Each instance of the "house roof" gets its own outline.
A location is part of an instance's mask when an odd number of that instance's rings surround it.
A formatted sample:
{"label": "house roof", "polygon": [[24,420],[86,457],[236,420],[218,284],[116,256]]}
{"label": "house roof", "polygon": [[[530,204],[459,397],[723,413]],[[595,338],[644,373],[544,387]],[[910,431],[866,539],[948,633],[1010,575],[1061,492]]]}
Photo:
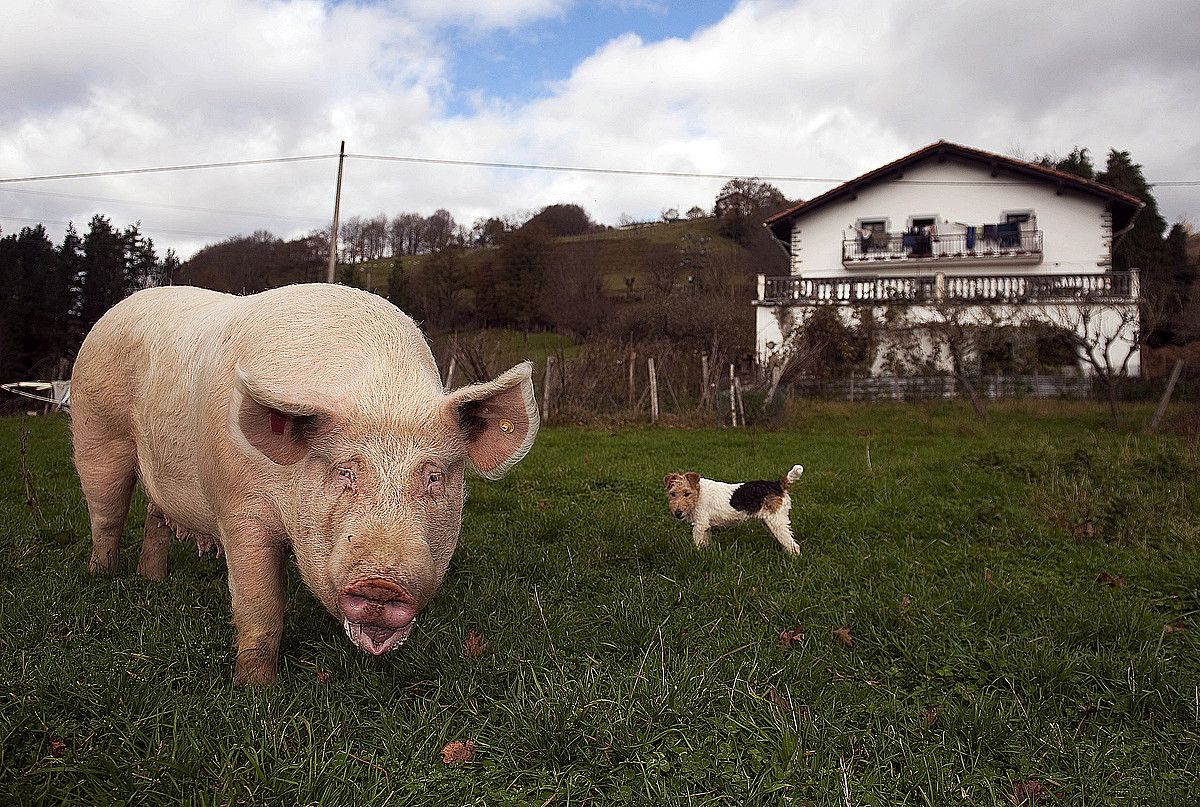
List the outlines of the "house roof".
{"label": "house roof", "polygon": [[851,197],[864,187],[878,182],[901,178],[905,169],[928,159],[944,160],[949,158],[985,165],[995,175],[1004,172],[1056,185],[1060,192],[1065,189],[1099,198],[1104,201],[1113,215],[1113,232],[1118,232],[1130,226],[1145,202],[1135,196],[1100,183],[1057,169],[969,147],[943,140],[939,140],[894,161],[861,175],[809,200],[796,204],[769,217],[764,223],[776,238],[786,244],[790,243],[790,230],[793,221],[825,205]]}

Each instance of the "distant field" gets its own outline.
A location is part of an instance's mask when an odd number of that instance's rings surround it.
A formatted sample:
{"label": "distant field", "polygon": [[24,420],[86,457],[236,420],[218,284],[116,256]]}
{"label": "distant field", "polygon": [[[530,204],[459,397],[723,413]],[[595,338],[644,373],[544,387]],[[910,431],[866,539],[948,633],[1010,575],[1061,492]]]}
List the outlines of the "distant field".
{"label": "distant field", "polygon": [[[625,277],[635,277],[635,289],[640,294],[648,285],[646,261],[656,249],[677,249],[682,239],[687,236],[709,239],[709,249],[733,255],[744,252],[743,248],[718,234],[716,218],[708,217],[702,219],[653,224],[648,226],[628,229],[609,229],[585,235],[561,237],[554,240],[563,260],[569,261],[574,257],[596,263],[603,277],[605,292],[617,297],[626,293]],[[360,285],[386,297],[388,277],[393,265],[391,257],[356,265],[355,270],[360,275]],[[490,250],[470,250],[464,256],[469,265],[483,260],[490,254]],[[425,259],[424,255],[402,257],[402,267],[411,272]]]}
{"label": "distant field", "polygon": [[[360,654],[292,574],[280,680],[262,691],[232,688],[232,638],[223,564],[176,543],[168,582],[152,585],[133,574],[140,520],[129,521],[121,576],[89,578],[85,512],[70,463],[65,418],[0,418],[0,804],[496,804],[1097,805],[1195,805],[1200,797],[1200,449],[1194,439],[1151,437],[1111,424],[1098,405],[998,406],[989,424],[974,420],[963,405],[803,405],[783,431],[546,428],[528,459],[501,482],[472,481],[462,541],[445,584],[406,648],[378,660]],[[787,558],[758,524],[717,532],[709,551],[693,550],[686,527],[667,516],[659,490],[665,472],[689,469],[728,479],[775,477],[798,461],[808,469],[794,491],[793,522],[803,555]],[[440,754],[446,743],[470,740],[475,759],[448,766]],[[475,659],[463,652],[471,630],[487,644]]]}

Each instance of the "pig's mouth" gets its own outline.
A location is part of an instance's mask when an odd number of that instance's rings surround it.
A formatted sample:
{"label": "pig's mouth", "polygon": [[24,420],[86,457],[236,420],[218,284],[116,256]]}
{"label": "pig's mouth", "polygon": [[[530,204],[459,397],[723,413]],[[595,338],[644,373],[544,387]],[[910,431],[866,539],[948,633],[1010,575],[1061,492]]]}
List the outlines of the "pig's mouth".
{"label": "pig's mouth", "polygon": [[409,638],[415,625],[418,606],[407,590],[393,581],[377,577],[359,580],[341,589],[338,602],[343,618],[343,627],[350,640],[363,651],[375,656],[381,655],[397,647]]}
{"label": "pig's mouth", "polygon": [[344,618],[343,627],[350,641],[363,651],[375,656],[381,655],[390,651],[403,644],[410,636],[416,624],[416,617],[406,625],[400,628],[351,622],[348,618]]}

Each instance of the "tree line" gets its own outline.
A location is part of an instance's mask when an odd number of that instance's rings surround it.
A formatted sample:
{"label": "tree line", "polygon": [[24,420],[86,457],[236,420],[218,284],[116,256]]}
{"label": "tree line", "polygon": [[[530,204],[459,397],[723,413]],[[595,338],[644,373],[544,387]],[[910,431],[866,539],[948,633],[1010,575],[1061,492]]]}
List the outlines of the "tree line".
{"label": "tree line", "polygon": [[515,214],[477,219],[470,227],[457,222],[449,210],[439,209],[429,216],[405,211],[391,218],[382,213],[372,217],[352,216],[339,225],[339,262],[353,264],[389,258],[435,253],[450,247],[477,248],[497,246],[505,235],[527,226],[542,227],[552,234],[561,236],[582,234],[604,228],[594,222],[581,206],[573,204],[548,205],[536,214]]}
{"label": "tree line", "polygon": [[114,304],[138,289],[159,285],[177,271],[180,262],[172,250],[160,257],[137,223],[119,229],[105,216],[95,215],[82,235],[70,224],[59,244],[52,243],[43,225],[28,226],[15,233],[0,235],[0,287],[5,291],[0,301],[0,379],[6,381],[66,377],[78,347],[90,327]]}

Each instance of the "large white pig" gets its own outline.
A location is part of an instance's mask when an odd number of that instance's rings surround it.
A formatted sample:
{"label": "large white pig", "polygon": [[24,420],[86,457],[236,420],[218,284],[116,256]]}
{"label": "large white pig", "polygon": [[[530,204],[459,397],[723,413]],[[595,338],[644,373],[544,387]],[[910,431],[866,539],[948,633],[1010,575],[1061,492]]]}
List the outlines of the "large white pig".
{"label": "large white pig", "polygon": [[165,578],[170,528],[224,549],[237,639],[236,682],[265,682],[275,678],[283,621],[283,562],[290,547],[307,587],[342,624],[354,645],[377,656],[407,640],[417,615],[439,589],[460,534],[466,464],[489,478],[498,478],[531,449],[539,422],[528,361],[492,380],[445,394],[428,342],[410,317],[376,295],[336,285],[306,283],[242,297],[194,288],[164,287],[138,292],[106,312],[85,339],[73,370],[71,419],[75,458],[92,525],[91,571],[112,573],[136,477],[150,500],[138,571],[153,580]]}

